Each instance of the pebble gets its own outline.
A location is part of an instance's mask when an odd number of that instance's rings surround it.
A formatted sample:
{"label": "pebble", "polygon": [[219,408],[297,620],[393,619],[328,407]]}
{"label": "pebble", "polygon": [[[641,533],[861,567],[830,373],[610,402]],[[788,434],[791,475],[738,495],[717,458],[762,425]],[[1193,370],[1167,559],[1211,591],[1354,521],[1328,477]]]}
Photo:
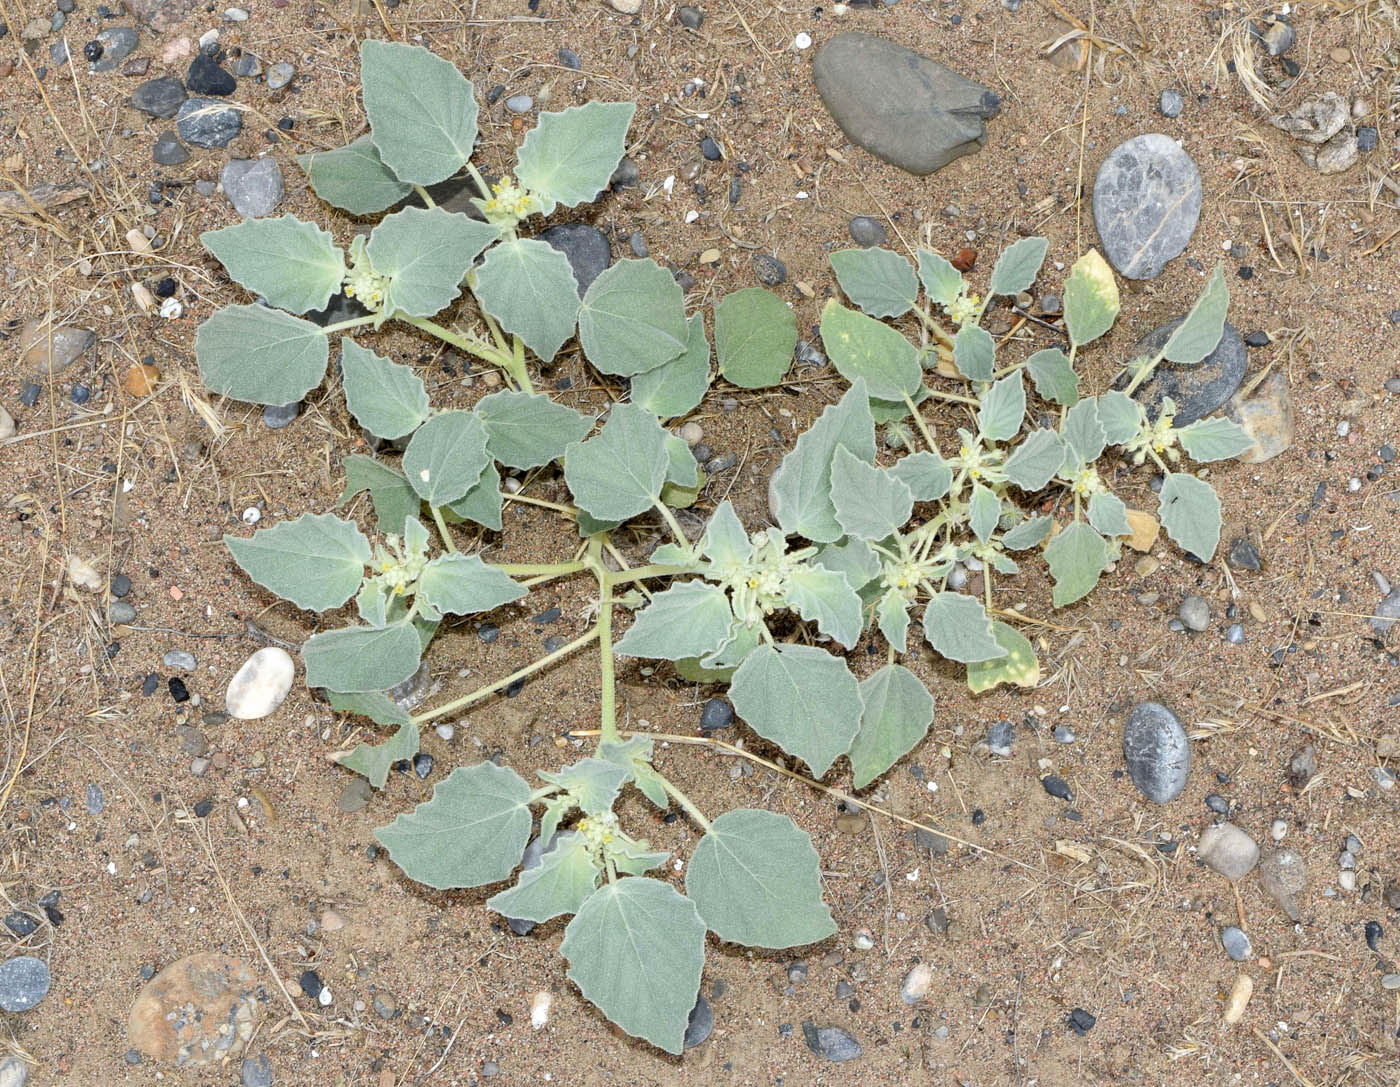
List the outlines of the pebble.
{"label": "pebble", "polygon": [[620,13],[629,15],[636,14],[641,10],[642,4],[642,0],[608,0],[611,7]]}
{"label": "pebble", "polygon": [[269,90],[277,91],[281,89],[290,83],[295,74],[295,67],[290,63],[280,60],[269,68],[266,77],[266,85]]}
{"label": "pebble", "polygon": [[237,212],[246,218],[260,218],[271,214],[284,197],[284,186],[281,168],[275,158],[269,156],[257,159],[233,159],[225,165],[221,174],[221,183],[225,193]]}
{"label": "pebble", "polygon": [[1275,371],[1245,400],[1236,393],[1227,405],[1227,415],[1245,429],[1254,440],[1254,445],[1236,459],[1247,464],[1256,464],[1272,459],[1291,447],[1295,433],[1295,415],[1286,374]]}
{"label": "pebble", "polygon": [[28,1081],[29,1067],[22,1057],[12,1055],[5,1058],[0,1063],[0,1087],[25,1087]]}
{"label": "pebble", "polygon": [[1247,833],[1235,825],[1227,822],[1212,825],[1203,832],[1198,847],[1199,854],[1205,865],[1235,883],[1253,870],[1259,859],[1259,847]]}
{"label": "pebble", "polygon": [[809,1019],[802,1023],[804,1039],[809,1049],[814,1053],[836,1063],[852,1060],[861,1056],[862,1050],[856,1039],[848,1032],[842,1028],[833,1026],[817,1027]]}
{"label": "pebble", "polygon": [[1360,152],[1369,152],[1375,150],[1379,143],[1379,130],[1374,126],[1359,126],[1356,133],[1356,149]]}
{"label": "pebble", "polygon": [[612,259],[611,247],[606,235],[591,225],[579,223],[567,223],[553,226],[539,233],[537,237],[565,255],[577,281],[580,298],[601,273],[608,268]]}
{"label": "pebble", "polygon": [[235,78],[225,70],[209,55],[201,51],[192,61],[188,70],[185,82],[189,91],[196,95],[225,97],[234,93],[237,85]]}
{"label": "pebble", "polygon": [[1159,133],[1145,133],[1120,144],[1106,158],[1097,172],[1092,198],[1095,225],[1109,261],[1123,277],[1136,280],[1157,278],[1167,263],[1184,251],[1196,228],[1203,198],[1199,171],[1190,156],[1169,137]]}
{"label": "pebble", "polygon": [[632,159],[624,157],[618,164],[610,179],[610,186],[614,190],[637,185],[641,176],[638,166]]}
{"label": "pebble", "polygon": [[906,976],[902,985],[900,995],[903,1002],[908,1005],[915,1005],[928,994],[933,980],[933,969],[928,963],[919,963],[912,968]]}
{"label": "pebble", "polygon": [[33,407],[37,402],[42,390],[41,386],[32,382],[27,382],[21,387],[20,398],[21,403],[29,407]]}
{"label": "pebble", "polygon": [[186,100],[179,108],[177,114],[177,129],[183,141],[205,148],[221,148],[238,136],[241,130],[242,120],[241,112],[216,99],[197,97]]}
{"label": "pebble", "polygon": [[51,983],[49,968],[43,960],[32,956],[18,956],[7,960],[0,965],[0,1009],[12,1013],[27,1011],[40,1003],[49,991]]}
{"label": "pebble", "polygon": [[1287,772],[1287,777],[1290,783],[1295,788],[1303,788],[1316,773],[1318,766],[1315,747],[1311,744],[1306,744],[1291,756]]}
{"label": "pebble", "polygon": [[692,6],[682,6],[677,11],[677,18],[686,29],[698,30],[703,23],[704,15],[700,10]]}
{"label": "pebble", "polygon": [[151,116],[163,119],[172,119],[189,96],[179,78],[169,77],[160,77],[143,82],[132,93],[131,104],[134,108]]}
{"label": "pebble", "polygon": [[1068,1018],[1069,1025],[1074,1032],[1081,1037],[1086,1035],[1096,1025],[1097,1017],[1085,1009],[1076,1006],[1071,1012]]}
{"label": "pebble", "polygon": [[1245,630],[1242,624],[1236,623],[1229,626],[1226,631],[1225,637],[1227,642],[1237,645],[1245,643],[1246,637]]}
{"label": "pebble", "polygon": [[752,258],[752,263],[756,274],[760,282],[771,287],[780,285],[787,280],[787,270],[785,264],[774,255],[759,253]]}
{"label": "pebble", "polygon": [[883,225],[876,219],[870,216],[861,215],[853,217],[849,223],[849,232],[852,239],[857,245],[864,247],[882,246],[887,240],[887,233]]}
{"label": "pebble", "polygon": [[[1147,409],[1150,418],[1156,419],[1164,397],[1171,397],[1178,408],[1173,425],[1181,427],[1202,418],[1226,403],[1240,386],[1246,371],[1246,350],[1241,336],[1234,326],[1226,321],[1218,346],[1196,366],[1182,366],[1164,360],[1132,395]],[[1184,318],[1178,318],[1155,329],[1139,340],[1129,353],[1128,359],[1155,356]],[[1121,389],[1127,385],[1129,378],[1126,373],[1114,384]]]}
{"label": "pebble", "polygon": [[732,725],[734,718],[734,712],[729,702],[722,698],[715,697],[707,700],[702,708],[699,727],[704,731],[716,731],[728,728]]}
{"label": "pebble", "polygon": [[233,74],[241,78],[254,78],[261,74],[262,68],[259,59],[251,53],[245,53],[235,61],[233,68]]}
{"label": "pebble", "polygon": [[0,406],[0,441],[14,436],[17,432],[17,425],[12,415],[4,408]]}
{"label": "pebble", "polygon": [[152,158],[157,164],[170,166],[179,165],[189,160],[190,154],[173,131],[168,130],[160,134],[153,145]]}
{"label": "pebble", "polygon": [[1162,115],[1168,118],[1176,118],[1182,113],[1185,104],[1183,96],[1177,91],[1173,89],[1165,89],[1159,95],[1158,108]]}
{"label": "pebble", "polygon": [[1385,638],[1400,616],[1400,588],[1395,588],[1390,591],[1376,606],[1369,624],[1373,632],[1380,638]]}
{"label": "pebble", "polygon": [[1249,25],[1251,33],[1263,46],[1270,57],[1279,57],[1293,47],[1296,40],[1296,32],[1290,23],[1281,19],[1276,19],[1261,30],[1253,24]]}
{"label": "pebble", "polygon": [[696,1003],[689,1016],[687,1025],[683,1038],[683,1049],[691,1049],[701,1044],[710,1037],[714,1024],[714,1018],[711,1006],[703,994],[698,994]]}
{"label": "pebble", "polygon": [[1051,774],[1042,779],[1041,783],[1045,791],[1053,797],[1070,802],[1073,800],[1073,792],[1061,776]]}
{"label": "pebble", "polygon": [[534,106],[533,98],[525,94],[518,94],[505,98],[505,106],[508,111],[518,114],[528,113]]}
{"label": "pebble", "polygon": [[1247,1005],[1251,999],[1254,987],[1253,980],[1249,975],[1242,973],[1236,978],[1226,1002],[1223,1013],[1223,1019],[1226,1024],[1236,1024],[1242,1019]]}
{"label": "pebble", "polygon": [[1156,803],[1166,803],[1178,797],[1185,787],[1190,767],[1190,748],[1184,727],[1174,713],[1160,703],[1146,702],[1135,707],[1125,723],[1123,735],[1123,750],[1130,778],[1142,794]]}
{"label": "pebble", "polygon": [[269,1059],[264,1053],[244,1059],[241,1066],[241,1087],[271,1087],[273,1082],[272,1067]]}
{"label": "pebble", "polygon": [[1183,625],[1188,629],[1195,632],[1202,632],[1208,628],[1210,620],[1210,612],[1208,603],[1201,597],[1197,595],[1186,596],[1180,605],[1178,615]]}
{"label": "pebble", "polygon": [[1071,728],[1063,724],[1057,724],[1052,731],[1052,736],[1055,741],[1062,744],[1070,744],[1074,743],[1077,737]]}
{"label": "pebble", "polygon": [[703,157],[709,161],[720,161],[723,157],[723,152],[720,146],[712,137],[706,136],[700,142],[700,149]]}
{"label": "pebble", "polygon": [[31,915],[18,911],[13,911],[5,915],[4,924],[16,937],[22,939],[30,935],[37,930],[39,924]]}
{"label": "pebble", "polygon": [[1382,988],[1386,990],[1400,990],[1400,973],[1393,972],[1382,975],[1381,980]]}
{"label": "pebble", "polygon": [[60,373],[71,365],[97,341],[94,331],[64,324],[51,328],[47,322],[31,319],[25,323],[20,332],[19,343],[23,351],[19,361],[22,368],[52,375]]}
{"label": "pebble", "polygon": [[1239,927],[1229,926],[1223,929],[1220,934],[1221,943],[1230,958],[1235,961],[1246,961],[1252,953],[1252,945],[1247,935]]}
{"label": "pebble", "polygon": [[301,402],[297,401],[286,405],[265,405],[263,411],[263,422],[268,429],[277,430],[285,427],[295,420],[299,415],[301,407]]}
{"label": "pebble", "polygon": [[1262,567],[1262,561],[1260,553],[1253,543],[1242,537],[1237,537],[1231,542],[1227,556],[1227,564],[1235,569],[1258,573]]}
{"label": "pebble", "polygon": [[347,783],[337,800],[337,810],[346,813],[352,813],[360,811],[367,806],[373,794],[372,786],[366,779],[358,777]]}
{"label": "pebble", "polygon": [[832,38],[818,51],[812,66],[813,79],[824,106],[847,137],[876,157],[917,176],[931,174],[957,158],[981,150],[987,139],[985,122],[997,116],[1002,102],[992,90],[890,40],[852,31]]}
{"label": "pebble", "polygon": [[95,59],[91,66],[92,71],[98,73],[115,71],[137,46],[139,41],[138,31],[130,27],[113,27],[104,30],[97,35],[95,40],[100,48],[99,59]]}
{"label": "pebble", "polygon": [[279,707],[291,689],[295,673],[295,666],[289,654],[279,647],[266,647],[253,653],[230,680],[226,693],[226,708],[233,717],[242,720],[256,720],[269,715]]}
{"label": "pebble", "polygon": [[987,732],[986,741],[988,749],[992,754],[1003,757],[1011,756],[1015,733],[1015,726],[1010,720],[1001,720],[992,725]]}
{"label": "pebble", "polygon": [[124,600],[116,600],[108,606],[108,623],[114,626],[129,624],[135,620],[137,612],[134,606]]}

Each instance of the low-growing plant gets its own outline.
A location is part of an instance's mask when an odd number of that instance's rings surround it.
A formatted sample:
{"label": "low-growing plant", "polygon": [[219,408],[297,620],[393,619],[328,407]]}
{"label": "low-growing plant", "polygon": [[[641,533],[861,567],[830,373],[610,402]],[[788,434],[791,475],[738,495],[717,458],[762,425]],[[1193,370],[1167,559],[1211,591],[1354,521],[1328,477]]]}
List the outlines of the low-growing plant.
{"label": "low-growing plant", "polygon": [[[1218,418],[1175,428],[1171,401],[1151,420],[1132,395],[1160,363],[1198,364],[1219,342],[1229,296],[1220,269],[1157,355],[1130,363],[1122,390],[1081,398],[1076,355],[1112,327],[1120,306],[1112,271],[1094,251],[1076,261],[1063,287],[1068,353],[1052,347],[999,369],[994,338],[980,324],[992,296],[1016,295],[1036,282],[1048,243],[1027,237],[1000,254],[982,299],[946,259],[920,248],[916,265],[884,248],[833,253],[837,281],[856,309],[829,300],[820,318],[822,343],[850,389],[799,436],[768,484],[772,525],[750,529],[724,500],[692,541],[673,510],[694,500],[706,482],[686,443],[662,425],[697,406],[712,382],[703,314],[687,316],[673,275],[650,261],[624,261],[603,272],[581,297],[566,257],[521,230],[534,217],[596,198],[620,161],[633,105],[593,103],[544,116],[522,144],[514,173],[488,187],[470,162],[476,134],[473,88],[452,66],[421,49],[366,41],[361,55],[369,137],[302,161],[319,196],[357,215],[380,211],[465,169],[480,185],[479,220],[433,207],[397,210],[342,252],[325,231],[290,218],[247,222],[203,237],[234,278],[267,302],[220,309],[199,330],[198,363],[209,387],[242,400],[277,405],[300,399],[325,378],[331,334],[340,333],[340,375],[350,414],[374,437],[404,442],[399,463],[360,454],[347,457],[344,501],[368,490],[381,539],[376,544],[351,520],[313,513],[226,542],[236,562],[254,581],[309,612],[329,612],[353,600],[359,623],[311,635],[302,649],[308,687],[323,689],[332,706],[396,731],[343,755],[340,762],[382,788],[392,765],[418,752],[421,726],[448,717],[584,648],[597,646],[600,687],[596,752],[530,783],[493,761],[453,770],[428,800],[375,833],[408,877],[440,890],[505,882],[520,865],[539,809],[540,860],[487,902],[501,915],[539,923],[571,913],[561,948],[572,980],[614,1023],[665,1050],[678,1053],[697,996],[707,935],[767,949],[810,944],[835,932],[810,838],[784,815],[747,808],[708,816],[654,765],[654,741],[683,738],[618,728],[616,657],[668,660],[690,682],[724,684],[742,722],[823,777],[846,755],[856,790],[876,780],[924,738],[934,718],[934,698],[905,660],[931,650],[965,666],[970,690],[1039,682],[1035,650],[994,605],[994,578],[1018,573],[1012,554],[1044,550],[1059,607],[1089,594],[1133,527],[1096,465],[1113,445],[1131,467],[1149,460],[1162,472],[1159,515],[1172,539],[1203,561],[1213,558],[1220,532],[1220,504],[1207,482],[1176,468],[1182,452],[1199,461],[1233,457],[1251,444],[1241,428]],[[414,675],[444,616],[486,612],[524,597],[531,585],[579,575],[597,583],[596,619],[585,633],[517,672],[413,714],[388,693]],[[789,370],[797,338],[792,311],[772,293],[748,288],[723,298],[712,315],[720,375],[743,388],[774,384]],[[510,386],[463,408],[433,409],[420,377],[343,334],[400,320],[502,369]],[[499,533],[505,499],[539,504],[578,524],[581,544],[552,563],[493,563],[458,551],[452,525],[467,521]],[[612,404],[603,424],[533,391],[527,354],[549,361],[575,334],[584,357],[605,376],[630,379],[630,401]],[[650,874],[670,858],[621,826],[613,806],[629,783],[659,809],[678,804],[703,831],[679,887]],[[499,466],[542,474],[559,463],[572,504],[503,492]],[[657,518],[671,536],[639,566],[627,565],[612,534],[640,518]],[[941,447],[920,406],[931,398],[959,405],[967,424]],[[369,312],[324,328],[291,314],[323,308],[341,288]],[[859,677],[846,653],[877,634],[887,648],[881,667]],[[982,599],[948,587],[959,565],[982,570]],[[1029,429],[1025,376],[1057,420]],[[879,463],[876,423],[902,455]],[[886,322],[914,316],[917,345]],[[958,391],[926,385],[929,372],[942,372]],[[615,641],[618,609],[634,615]]]}

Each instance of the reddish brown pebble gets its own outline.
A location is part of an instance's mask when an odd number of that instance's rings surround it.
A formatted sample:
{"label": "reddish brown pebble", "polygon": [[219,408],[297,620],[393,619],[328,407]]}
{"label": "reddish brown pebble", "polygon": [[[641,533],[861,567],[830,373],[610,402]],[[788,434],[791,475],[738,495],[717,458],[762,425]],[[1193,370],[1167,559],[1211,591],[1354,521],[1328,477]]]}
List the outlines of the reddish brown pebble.
{"label": "reddish brown pebble", "polygon": [[0,62],[0,78],[6,78],[11,74],[14,68],[14,62],[7,59]]}
{"label": "reddish brown pebble", "polygon": [[131,366],[128,370],[123,383],[124,390],[132,396],[143,397],[149,395],[153,392],[160,377],[159,370],[154,365],[137,363]]}
{"label": "reddish brown pebble", "polygon": [[977,256],[977,250],[970,248],[964,248],[959,250],[951,262],[954,268],[963,273],[969,272],[974,266]]}

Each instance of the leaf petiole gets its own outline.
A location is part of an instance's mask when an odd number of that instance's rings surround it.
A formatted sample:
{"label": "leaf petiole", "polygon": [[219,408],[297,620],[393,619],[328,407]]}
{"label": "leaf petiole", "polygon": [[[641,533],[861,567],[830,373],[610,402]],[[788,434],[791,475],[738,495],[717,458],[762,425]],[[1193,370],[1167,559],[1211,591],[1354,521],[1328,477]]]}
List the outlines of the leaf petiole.
{"label": "leaf petiole", "polygon": [[328,336],[334,333],[370,324],[379,319],[379,314],[372,314],[367,316],[348,319],[325,326],[319,331]]}
{"label": "leaf petiole", "polygon": [[440,506],[430,506],[431,513],[446,550],[450,553],[456,553],[457,549],[449,531],[441,510]]}
{"label": "leaf petiole", "polygon": [[659,782],[669,795],[673,797],[694,821],[707,833],[712,832],[712,824],[704,815],[695,803],[688,798],[681,789],[653,767],[653,772]]}

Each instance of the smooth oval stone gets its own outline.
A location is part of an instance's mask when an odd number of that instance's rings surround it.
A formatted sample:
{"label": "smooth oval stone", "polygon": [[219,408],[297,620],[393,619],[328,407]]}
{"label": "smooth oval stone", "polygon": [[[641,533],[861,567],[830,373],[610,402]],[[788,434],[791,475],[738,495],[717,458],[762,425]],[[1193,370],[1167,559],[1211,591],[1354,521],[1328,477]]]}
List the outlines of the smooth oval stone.
{"label": "smooth oval stone", "polygon": [[197,667],[197,660],[194,655],[187,651],[179,650],[171,650],[163,655],[162,662],[164,666],[173,670],[191,672]]}
{"label": "smooth oval stone", "polygon": [[867,247],[883,245],[887,238],[887,234],[882,224],[871,216],[854,216],[849,223],[849,232],[852,239],[858,246]]}
{"label": "smooth oval stone", "polygon": [[1255,464],[1270,460],[1290,448],[1294,440],[1296,420],[1286,373],[1273,372],[1245,399],[1238,393],[1233,395],[1226,407],[1228,417],[1241,425],[1254,440],[1254,445],[1237,458],[1244,464]]}
{"label": "smooth oval stone", "polygon": [[931,174],[957,158],[980,150],[987,140],[985,121],[997,116],[1002,102],[995,92],[930,59],[889,40],[858,32],[839,34],[820,49],[812,65],[816,88],[828,112],[849,139],[880,159],[918,176]]}
{"label": "smooth oval stone", "polygon": [[1254,869],[1259,857],[1259,847],[1247,833],[1231,823],[1212,824],[1203,832],[1198,847],[1198,853],[1207,866],[1233,882],[1238,881]]}
{"label": "smooth oval stone", "polygon": [[612,256],[610,244],[606,236],[596,228],[587,224],[571,223],[553,226],[541,232],[538,237],[566,256],[576,280],[580,297],[600,274],[609,267]]}
{"label": "smooth oval stone", "polygon": [[817,1027],[809,1020],[803,1022],[802,1027],[805,1041],[809,1049],[814,1053],[825,1057],[830,1061],[838,1063],[855,1059],[861,1056],[862,1050],[857,1040],[848,1032],[842,1028],[833,1026]]}
{"label": "smooth oval stone", "polygon": [[1202,187],[1199,172],[1193,160],[1168,135],[1147,132],[1122,143],[1101,164],[1093,188],[1092,205],[1096,228],[1109,261],[1120,274],[1131,279],[1152,279],[1159,275],[1166,263],[1184,251],[1196,228],[1202,204]]}
{"label": "smooth oval stone", "polygon": [[226,709],[233,717],[243,720],[256,720],[271,714],[280,706],[291,688],[295,672],[294,662],[286,651],[278,647],[266,647],[256,652],[247,660],[230,681],[226,693]]}
{"label": "smooth oval stone", "polygon": [[296,73],[293,65],[284,61],[273,64],[268,70],[266,84],[269,90],[278,90],[287,85]]}
{"label": "smooth oval stone", "polygon": [[[1246,347],[1236,327],[1226,321],[1217,347],[1197,366],[1183,366],[1163,360],[1132,395],[1147,411],[1150,418],[1156,419],[1164,397],[1170,397],[1176,405],[1175,425],[1180,427],[1196,421],[1225,404],[1239,388],[1246,371]],[[1178,318],[1161,326],[1144,336],[1132,349],[1129,358],[1154,357],[1185,318]],[[1120,390],[1128,384],[1129,374],[1125,372],[1114,384]]]}
{"label": "smooth oval stone", "polygon": [[1251,942],[1246,934],[1236,926],[1229,926],[1221,931],[1220,937],[1222,945],[1231,959],[1235,961],[1244,961],[1248,959],[1252,951]]}
{"label": "smooth oval stone", "polygon": [[32,956],[19,956],[0,963],[0,1006],[4,1011],[13,1013],[26,1011],[38,1005],[49,992],[51,981],[49,968],[43,960]]}
{"label": "smooth oval stone", "polygon": [[1184,728],[1174,713],[1159,703],[1147,702],[1135,707],[1124,726],[1123,747],[1129,775],[1136,787],[1149,799],[1157,803],[1167,803],[1180,795],[1186,784],[1190,766],[1189,742]]}
{"label": "smooth oval stone", "polygon": [[263,412],[263,421],[266,427],[274,430],[284,428],[298,417],[301,407],[301,400],[285,405],[265,405]]}

